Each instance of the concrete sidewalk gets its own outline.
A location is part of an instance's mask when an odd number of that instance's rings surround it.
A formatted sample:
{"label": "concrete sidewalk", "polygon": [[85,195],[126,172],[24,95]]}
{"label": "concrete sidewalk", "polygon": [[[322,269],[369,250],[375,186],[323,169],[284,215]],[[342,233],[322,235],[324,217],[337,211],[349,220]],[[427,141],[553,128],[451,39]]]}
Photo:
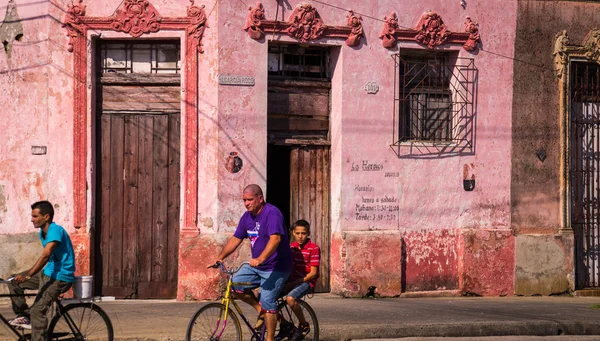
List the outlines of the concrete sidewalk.
{"label": "concrete sidewalk", "polygon": [[[317,294],[308,301],[317,314],[320,325],[320,340],[350,340],[354,339],[450,336],[527,335],[600,335],[600,297],[512,297],[496,298],[464,297],[442,298],[403,298],[347,299],[328,294]],[[183,340],[190,316],[206,302],[177,302],[169,300],[117,300],[112,302],[99,302],[109,315],[113,323],[116,340]],[[0,311],[6,317],[13,316],[10,307],[5,304],[0,307]],[[0,327],[0,340],[5,332]],[[249,312],[252,319],[256,315]]]}

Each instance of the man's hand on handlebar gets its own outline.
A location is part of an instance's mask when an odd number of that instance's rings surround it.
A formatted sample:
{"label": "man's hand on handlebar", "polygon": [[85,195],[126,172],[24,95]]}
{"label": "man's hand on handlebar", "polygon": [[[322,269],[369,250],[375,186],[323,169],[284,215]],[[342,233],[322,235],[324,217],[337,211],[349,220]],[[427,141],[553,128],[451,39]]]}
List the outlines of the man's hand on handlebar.
{"label": "man's hand on handlebar", "polygon": [[262,261],[256,258],[254,258],[250,260],[249,264],[253,267],[257,267],[262,264]]}
{"label": "man's hand on handlebar", "polygon": [[18,284],[19,284],[30,279],[31,277],[26,275],[20,274],[18,275],[16,275],[13,280],[14,281]]}
{"label": "man's hand on handlebar", "polygon": [[222,266],[223,265],[223,261],[221,260],[217,260],[214,264],[207,267],[208,268],[218,268]]}

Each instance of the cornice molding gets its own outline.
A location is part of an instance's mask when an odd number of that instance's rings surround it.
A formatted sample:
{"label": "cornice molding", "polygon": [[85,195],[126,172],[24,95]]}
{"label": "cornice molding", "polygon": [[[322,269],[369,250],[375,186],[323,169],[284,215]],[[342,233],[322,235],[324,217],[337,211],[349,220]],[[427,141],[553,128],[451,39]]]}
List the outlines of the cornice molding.
{"label": "cornice molding", "polygon": [[325,38],[344,38],[348,46],[358,46],[363,35],[362,18],[350,10],[347,19],[347,25],[335,26],[326,25],[315,7],[307,3],[297,4],[286,21],[266,20],[265,11],[261,2],[257,2],[255,6],[249,8],[249,12],[247,16],[244,28],[251,39],[258,40],[262,39],[266,33],[285,33],[303,43]]}
{"label": "cornice molding", "polygon": [[464,49],[468,51],[474,51],[478,48],[480,41],[479,26],[477,22],[472,21],[469,16],[464,23],[464,32],[451,32],[444,23],[440,15],[434,12],[428,12],[422,15],[415,29],[404,29],[399,27],[396,12],[391,12],[389,15],[385,16],[382,31],[379,37],[382,41],[383,48],[394,48],[398,41],[413,41],[421,44],[430,49],[447,44],[462,44]]}

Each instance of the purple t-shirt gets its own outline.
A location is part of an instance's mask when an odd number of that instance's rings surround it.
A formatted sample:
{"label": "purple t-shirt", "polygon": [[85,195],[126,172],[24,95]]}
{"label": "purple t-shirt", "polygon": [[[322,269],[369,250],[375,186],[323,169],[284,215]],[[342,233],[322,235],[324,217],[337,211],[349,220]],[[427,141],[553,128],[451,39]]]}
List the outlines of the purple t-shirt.
{"label": "purple t-shirt", "polygon": [[254,216],[248,211],[244,213],[240,220],[234,236],[240,239],[249,238],[251,245],[252,258],[256,258],[260,256],[267,244],[271,235],[278,234],[282,237],[277,249],[273,254],[257,268],[264,271],[269,271],[290,272],[292,267],[291,255],[289,237],[285,225],[283,216],[279,209],[266,202],[258,216]]}

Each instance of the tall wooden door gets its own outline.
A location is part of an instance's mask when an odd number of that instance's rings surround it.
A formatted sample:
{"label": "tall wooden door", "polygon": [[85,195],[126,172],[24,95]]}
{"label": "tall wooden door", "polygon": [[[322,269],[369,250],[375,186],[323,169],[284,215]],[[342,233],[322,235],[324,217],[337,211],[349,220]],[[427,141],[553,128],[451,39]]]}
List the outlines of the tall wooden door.
{"label": "tall wooden door", "polygon": [[329,261],[330,239],[329,216],[330,160],[329,146],[316,146],[306,147],[294,146],[291,148],[290,163],[290,220],[292,224],[299,219],[307,220],[311,226],[311,238],[321,249],[321,257],[320,274],[315,292],[326,292],[330,291],[329,280]]}
{"label": "tall wooden door", "polygon": [[136,298],[172,298],[176,296],[178,261],[180,194],[180,113],[130,113],[105,111],[100,115],[98,152],[99,174],[97,178],[98,200],[97,238],[96,269],[95,273],[102,295]]}

